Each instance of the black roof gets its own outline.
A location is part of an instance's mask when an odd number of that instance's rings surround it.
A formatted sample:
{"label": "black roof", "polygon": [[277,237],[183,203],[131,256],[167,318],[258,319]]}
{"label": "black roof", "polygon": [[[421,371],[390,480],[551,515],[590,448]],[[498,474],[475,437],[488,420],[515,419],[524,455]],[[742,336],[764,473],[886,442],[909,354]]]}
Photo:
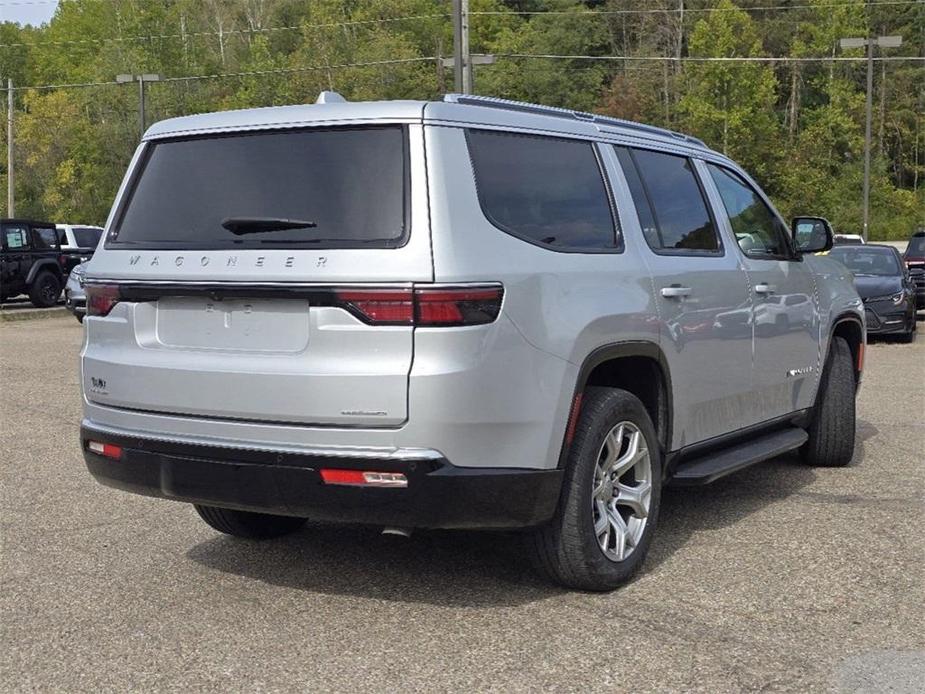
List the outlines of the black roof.
{"label": "black roof", "polygon": [[0,223],[6,224],[9,223],[23,224],[31,226],[44,227],[55,227],[55,223],[51,222],[42,221],[23,218],[1,218]]}

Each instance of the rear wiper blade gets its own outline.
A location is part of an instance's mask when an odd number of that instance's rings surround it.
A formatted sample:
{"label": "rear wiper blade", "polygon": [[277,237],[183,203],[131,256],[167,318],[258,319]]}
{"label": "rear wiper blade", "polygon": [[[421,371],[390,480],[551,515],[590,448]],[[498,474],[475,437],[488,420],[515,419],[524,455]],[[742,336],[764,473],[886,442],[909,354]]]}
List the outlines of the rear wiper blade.
{"label": "rear wiper blade", "polygon": [[229,217],[222,221],[221,226],[236,235],[270,232],[282,230],[310,228],[318,227],[316,222],[305,220],[270,217]]}

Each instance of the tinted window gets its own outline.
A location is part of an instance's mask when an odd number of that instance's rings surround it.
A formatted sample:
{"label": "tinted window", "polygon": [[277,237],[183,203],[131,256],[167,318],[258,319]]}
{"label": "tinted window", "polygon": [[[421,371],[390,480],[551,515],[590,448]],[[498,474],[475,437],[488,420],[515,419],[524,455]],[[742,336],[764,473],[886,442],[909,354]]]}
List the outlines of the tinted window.
{"label": "tinted window", "polygon": [[[278,247],[384,247],[401,245],[405,229],[405,134],[401,126],[367,128],[262,132],[160,142],[149,147],[141,173],[115,230],[115,243],[154,247],[185,248],[225,248],[267,245]],[[221,225],[228,218],[267,218],[313,221],[314,227],[234,235]]]}
{"label": "tinted window", "polygon": [[912,237],[908,243],[906,251],[905,251],[907,255],[911,255],[920,256],[925,255],[925,235],[920,237]]}
{"label": "tinted window", "polygon": [[56,232],[58,240],[60,246],[64,247],[68,246],[68,242],[66,230],[61,228],[57,228]]}
{"label": "tinted window", "polygon": [[722,198],[733,232],[740,247],[746,255],[757,258],[780,257],[789,257],[790,253],[786,240],[787,230],[784,224],[755,191],[739,176],[733,172],[709,163],[708,168]]}
{"label": "tinted window", "polygon": [[659,249],[666,250],[717,252],[720,248],[719,239],[691,161],[684,157],[643,150],[633,150],[632,155],[652,208],[658,231]]}
{"label": "tinted window", "polygon": [[874,248],[862,246],[833,247],[829,256],[841,262],[855,275],[896,276],[902,274],[899,263],[891,248]]}
{"label": "tinted window", "polygon": [[593,145],[589,142],[470,129],[468,133],[469,146],[481,207],[491,222],[503,230],[530,241],[554,247],[581,249],[616,248],[617,239],[609,197]]}
{"label": "tinted window", "polygon": [[75,227],[73,232],[77,246],[83,248],[95,248],[100,238],[102,231],[101,229],[84,227]]}
{"label": "tinted window", "polygon": [[653,248],[661,248],[661,241],[653,212],[642,182],[640,178],[631,154],[629,150],[618,146],[616,151],[625,175],[635,205],[642,230],[648,244]]}
{"label": "tinted window", "polygon": [[58,249],[57,240],[57,230],[54,228],[33,228],[33,238],[34,248],[42,250],[54,249]]}
{"label": "tinted window", "polygon": [[4,250],[16,250],[29,247],[27,229],[21,226],[5,225],[3,228],[3,236],[2,238]]}

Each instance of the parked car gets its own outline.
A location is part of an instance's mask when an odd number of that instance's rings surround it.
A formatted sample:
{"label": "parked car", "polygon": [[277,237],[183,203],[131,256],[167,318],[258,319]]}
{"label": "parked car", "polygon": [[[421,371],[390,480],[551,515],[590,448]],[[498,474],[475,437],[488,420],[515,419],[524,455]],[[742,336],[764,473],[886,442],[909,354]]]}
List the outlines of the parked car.
{"label": "parked car", "polygon": [[[844,466],[853,458],[856,393],[863,369],[864,311],[845,266],[816,253],[832,247],[832,228],[818,217],[794,220],[815,229],[798,245],[766,196],[745,170],[693,137],[649,126],[571,111],[480,97],[450,95],[440,102],[347,103],[328,93],[320,104],[199,115],[164,121],[148,129],[115,203],[113,223],[86,270],[87,336],[82,355],[82,449],[90,472],[104,485],[194,504],[205,523],[230,535],[263,539],[295,531],[308,519],[362,523],[408,532],[415,528],[522,528],[538,562],[555,581],[576,588],[607,591],[627,580],[642,563],[656,526],[663,483],[704,484],[757,462],[797,449],[809,465]],[[762,335],[739,310],[762,316],[768,297],[784,297],[773,308],[789,329]]]}
{"label": "parked car", "polygon": [[59,299],[65,278],[73,267],[81,262],[81,254],[77,251],[61,250],[55,224],[25,219],[0,219],[0,239],[2,243],[0,250],[0,300],[27,293],[34,306],[42,308],[53,306]]}
{"label": "parked car", "polygon": [[66,308],[82,323],[86,313],[86,297],[84,289],[84,282],[86,267],[86,263],[81,263],[73,268],[69,276],[64,289],[65,303]]}
{"label": "parked car", "polygon": [[59,241],[62,249],[72,250],[81,249],[89,251],[91,255],[96,248],[104,230],[100,227],[84,225],[56,224],[59,234]]}
{"label": "parked car", "polygon": [[864,245],[865,241],[861,235],[853,234],[835,234],[834,239],[835,245]]}
{"label": "parked car", "polygon": [[916,304],[918,309],[925,308],[925,229],[914,232],[903,255],[903,260],[910,273],[911,278],[916,288]]}
{"label": "parked car", "polygon": [[836,247],[830,252],[830,257],[844,264],[854,275],[856,288],[865,305],[867,334],[896,334],[904,341],[910,342],[914,340],[917,325],[916,314],[916,289],[908,270],[904,265],[898,251],[892,246],[868,244],[863,247]]}

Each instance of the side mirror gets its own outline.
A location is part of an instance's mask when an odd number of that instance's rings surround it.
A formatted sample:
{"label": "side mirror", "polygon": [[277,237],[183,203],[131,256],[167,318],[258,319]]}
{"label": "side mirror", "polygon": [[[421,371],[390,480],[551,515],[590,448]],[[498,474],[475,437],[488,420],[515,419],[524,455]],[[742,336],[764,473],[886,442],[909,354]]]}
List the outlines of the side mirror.
{"label": "side mirror", "polygon": [[793,218],[791,227],[793,240],[797,252],[802,254],[809,253],[817,253],[830,250],[834,244],[834,233],[828,220],[818,217],[801,216]]}

